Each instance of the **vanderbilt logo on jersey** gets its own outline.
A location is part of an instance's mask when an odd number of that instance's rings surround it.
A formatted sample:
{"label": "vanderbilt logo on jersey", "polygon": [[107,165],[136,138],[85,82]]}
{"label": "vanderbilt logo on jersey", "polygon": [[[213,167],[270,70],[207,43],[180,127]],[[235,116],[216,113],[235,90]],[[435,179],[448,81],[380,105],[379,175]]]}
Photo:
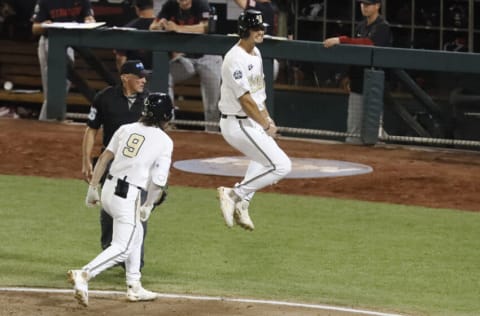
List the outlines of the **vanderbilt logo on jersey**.
{"label": "vanderbilt logo on jersey", "polygon": [[234,79],[237,80],[241,79],[242,77],[243,76],[241,71],[239,70],[238,70],[234,72],[233,75]]}

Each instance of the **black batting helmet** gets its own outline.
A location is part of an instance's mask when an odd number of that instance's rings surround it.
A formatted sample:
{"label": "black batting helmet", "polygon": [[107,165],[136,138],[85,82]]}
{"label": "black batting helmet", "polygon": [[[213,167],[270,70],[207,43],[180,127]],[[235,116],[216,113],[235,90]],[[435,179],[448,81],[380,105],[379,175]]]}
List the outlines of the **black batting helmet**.
{"label": "black batting helmet", "polygon": [[173,105],[171,100],[168,94],[162,93],[150,93],[144,102],[144,110],[142,111],[142,115],[145,121],[148,121],[152,123],[167,122],[171,120],[173,116]]}
{"label": "black batting helmet", "polygon": [[263,22],[263,17],[261,12],[253,9],[248,9],[241,13],[238,20],[238,33],[241,38],[247,38],[249,35],[249,29],[261,29],[265,30],[268,24]]}

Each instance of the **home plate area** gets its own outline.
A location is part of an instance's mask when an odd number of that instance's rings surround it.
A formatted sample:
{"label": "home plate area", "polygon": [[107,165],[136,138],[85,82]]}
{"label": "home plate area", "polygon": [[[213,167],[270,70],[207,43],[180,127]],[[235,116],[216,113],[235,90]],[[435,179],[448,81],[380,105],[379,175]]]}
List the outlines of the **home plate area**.
{"label": "home plate area", "polygon": [[[288,174],[286,178],[296,179],[305,178],[313,178],[332,177],[347,176],[363,174],[372,172],[373,170],[371,166],[356,163],[334,160],[303,158],[291,158],[292,162],[292,171]],[[247,169],[249,161],[246,157],[234,156],[229,157],[222,157],[186,160],[177,161],[173,163],[174,168],[187,172],[210,175],[243,177]]]}

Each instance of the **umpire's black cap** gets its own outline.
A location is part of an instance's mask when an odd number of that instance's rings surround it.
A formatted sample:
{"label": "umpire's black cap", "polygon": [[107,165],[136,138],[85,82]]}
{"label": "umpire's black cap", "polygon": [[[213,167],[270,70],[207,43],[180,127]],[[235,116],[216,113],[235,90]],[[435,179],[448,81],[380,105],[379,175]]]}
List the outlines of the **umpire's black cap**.
{"label": "umpire's black cap", "polygon": [[133,74],[138,76],[139,77],[143,78],[148,76],[149,72],[145,70],[143,63],[139,60],[128,60],[122,65],[121,69],[120,74]]}

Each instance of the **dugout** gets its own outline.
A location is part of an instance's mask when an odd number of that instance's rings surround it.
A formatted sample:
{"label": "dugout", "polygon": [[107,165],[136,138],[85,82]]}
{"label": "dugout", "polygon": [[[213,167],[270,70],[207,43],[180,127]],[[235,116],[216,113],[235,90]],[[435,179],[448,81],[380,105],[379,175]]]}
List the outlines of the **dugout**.
{"label": "dugout", "polygon": [[[299,41],[287,41],[267,38],[261,48],[265,61],[265,70],[269,79],[273,76],[272,58],[291,62],[300,61],[313,64],[364,65],[371,68],[406,71],[418,87],[413,87],[406,78],[396,75],[393,88],[389,85],[386,90],[395,98],[392,106],[385,106],[384,117],[385,129],[390,135],[411,137],[414,143],[424,143],[423,138],[446,139],[434,142],[439,145],[454,146],[451,140],[478,140],[477,124],[478,116],[476,106],[478,98],[475,83],[480,72],[480,64],[476,53],[457,53],[442,51],[419,50],[341,45],[332,49],[325,49],[321,42]],[[54,29],[51,33],[50,84],[60,87],[52,91],[47,97],[49,104],[49,117],[63,119],[66,113],[66,92],[60,88],[65,82],[66,65],[63,57],[66,45],[95,49],[103,49],[136,47],[153,50],[155,58],[155,71],[151,82],[156,89],[165,90],[167,72],[161,70],[168,64],[168,51],[182,51],[196,53],[222,54],[236,42],[236,37],[220,35],[176,34],[158,32],[117,30],[106,27],[92,30],[76,30]],[[267,81],[269,97],[269,106],[280,126],[310,130],[325,130],[329,132],[321,135],[313,133],[313,137],[323,137],[341,139],[345,129],[347,93],[339,87],[306,87],[292,82],[287,75],[282,82]],[[430,72],[438,76],[437,94],[432,97],[428,86],[422,87],[415,74],[420,74],[426,72]],[[396,137],[384,140],[394,142],[404,142]],[[464,88],[451,99],[450,94],[460,88]],[[419,133],[418,124],[429,134]]]}

